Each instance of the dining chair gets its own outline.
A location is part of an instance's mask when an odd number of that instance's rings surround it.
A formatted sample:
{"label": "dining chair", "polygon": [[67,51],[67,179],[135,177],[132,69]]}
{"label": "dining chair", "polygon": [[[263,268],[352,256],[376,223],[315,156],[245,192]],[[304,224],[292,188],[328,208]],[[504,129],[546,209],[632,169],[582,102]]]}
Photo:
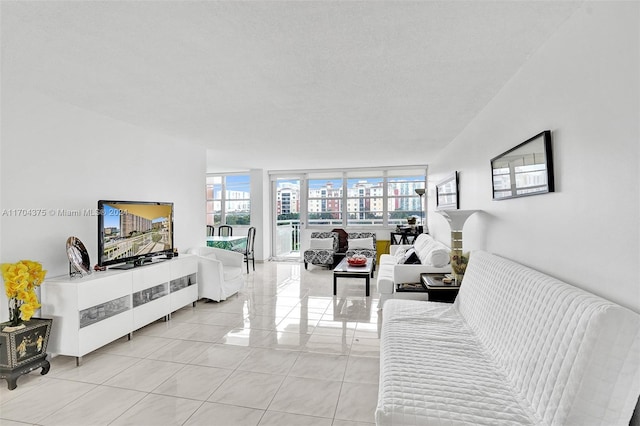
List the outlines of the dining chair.
{"label": "dining chair", "polygon": [[218,229],[218,235],[221,236],[232,236],[233,234],[233,229],[231,226],[227,225],[220,225]]}
{"label": "dining chair", "polygon": [[250,227],[248,230],[248,234],[246,246],[244,248],[240,247],[234,250],[244,255],[244,260],[247,264],[247,273],[249,273],[249,259],[252,263],[253,271],[255,271],[255,264],[254,247],[256,231],[256,227]]}
{"label": "dining chair", "polygon": [[208,237],[216,235],[215,234],[215,230],[214,226],[210,225],[207,225],[207,235]]}

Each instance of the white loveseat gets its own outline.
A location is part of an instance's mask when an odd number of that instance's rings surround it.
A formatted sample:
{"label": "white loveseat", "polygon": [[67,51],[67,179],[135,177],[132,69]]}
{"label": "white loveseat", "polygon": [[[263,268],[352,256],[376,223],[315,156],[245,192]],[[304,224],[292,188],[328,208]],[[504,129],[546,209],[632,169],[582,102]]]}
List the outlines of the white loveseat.
{"label": "white loveseat", "polygon": [[[449,264],[449,257],[450,249],[442,243],[427,234],[420,234],[415,240],[413,245],[390,245],[390,254],[381,254],[377,280],[377,285],[380,296],[378,308],[382,308],[386,300],[394,298],[396,283],[415,283],[420,282],[420,273],[451,273],[451,268]],[[419,260],[420,264],[407,264],[401,263],[410,249],[414,249]]]}
{"label": "white loveseat", "polygon": [[196,255],[198,259],[198,299],[204,298],[219,302],[225,300],[230,296],[236,293],[244,287],[245,281],[243,270],[244,258],[243,254],[232,251],[210,247],[198,247],[187,250],[188,253]]}
{"label": "white loveseat", "polygon": [[384,308],[381,340],[379,397],[375,416],[377,425],[581,425],[628,425],[640,393],[640,315],[620,306],[514,262],[485,252],[472,252],[461,289],[454,304],[389,299]]}

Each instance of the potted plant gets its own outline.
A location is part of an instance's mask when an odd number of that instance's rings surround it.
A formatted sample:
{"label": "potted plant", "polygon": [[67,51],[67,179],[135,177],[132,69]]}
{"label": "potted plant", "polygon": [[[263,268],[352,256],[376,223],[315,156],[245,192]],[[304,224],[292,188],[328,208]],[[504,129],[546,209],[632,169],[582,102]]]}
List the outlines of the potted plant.
{"label": "potted plant", "polygon": [[37,309],[41,307],[36,293],[35,288],[41,285],[46,274],[40,263],[28,260],[22,260],[14,264],[6,263],[1,265],[2,276],[4,280],[6,294],[9,300],[9,324],[4,323],[5,327],[17,328],[16,327],[24,328],[24,322],[29,321]]}
{"label": "potted plant", "polygon": [[450,260],[451,266],[455,280],[458,285],[462,282],[469,260],[469,252],[464,253],[458,250],[452,250],[450,253]]}
{"label": "potted plant", "polygon": [[4,323],[0,324],[0,378],[6,378],[10,390],[15,390],[17,378],[21,375],[41,367],[43,376],[49,371],[50,366],[46,358],[46,348],[49,338],[52,319],[33,318],[34,313],[41,307],[35,289],[43,283],[46,273],[40,263],[28,260],[22,260],[14,264],[6,263],[1,265],[1,271],[5,286],[5,291],[9,301],[9,321]]}

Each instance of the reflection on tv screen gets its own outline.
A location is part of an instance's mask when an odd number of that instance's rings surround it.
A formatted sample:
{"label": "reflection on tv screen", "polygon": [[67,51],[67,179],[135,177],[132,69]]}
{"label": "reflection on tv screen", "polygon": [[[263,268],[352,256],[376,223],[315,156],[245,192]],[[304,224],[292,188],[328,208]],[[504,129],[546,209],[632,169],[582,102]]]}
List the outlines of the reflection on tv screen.
{"label": "reflection on tv screen", "polygon": [[171,206],[160,204],[104,204],[102,213],[103,217],[103,244],[101,256],[103,261],[109,261],[141,256],[147,256],[155,253],[164,252],[172,249],[171,226]]}

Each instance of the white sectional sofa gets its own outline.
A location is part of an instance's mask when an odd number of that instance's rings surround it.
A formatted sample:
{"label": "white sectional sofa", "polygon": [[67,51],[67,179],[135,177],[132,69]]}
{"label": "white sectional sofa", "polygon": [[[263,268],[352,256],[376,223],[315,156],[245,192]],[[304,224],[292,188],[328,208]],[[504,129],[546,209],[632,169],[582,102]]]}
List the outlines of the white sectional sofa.
{"label": "white sectional sofa", "polygon": [[462,287],[454,304],[389,299],[384,306],[381,341],[379,398],[375,416],[377,425],[598,425],[607,426],[628,424],[640,393],[640,315],[613,303],[509,260],[484,252],[472,252]]}
{"label": "white sectional sofa", "polygon": [[[390,245],[390,254],[381,254],[377,278],[377,285],[380,296],[378,308],[382,308],[386,300],[394,298],[395,294],[395,283],[413,283],[420,282],[420,273],[448,273],[452,271],[449,262],[450,249],[442,243],[427,234],[420,234],[415,240],[413,245]],[[414,249],[421,264],[406,264],[402,263],[407,250]],[[422,294],[426,297],[426,293]]]}

